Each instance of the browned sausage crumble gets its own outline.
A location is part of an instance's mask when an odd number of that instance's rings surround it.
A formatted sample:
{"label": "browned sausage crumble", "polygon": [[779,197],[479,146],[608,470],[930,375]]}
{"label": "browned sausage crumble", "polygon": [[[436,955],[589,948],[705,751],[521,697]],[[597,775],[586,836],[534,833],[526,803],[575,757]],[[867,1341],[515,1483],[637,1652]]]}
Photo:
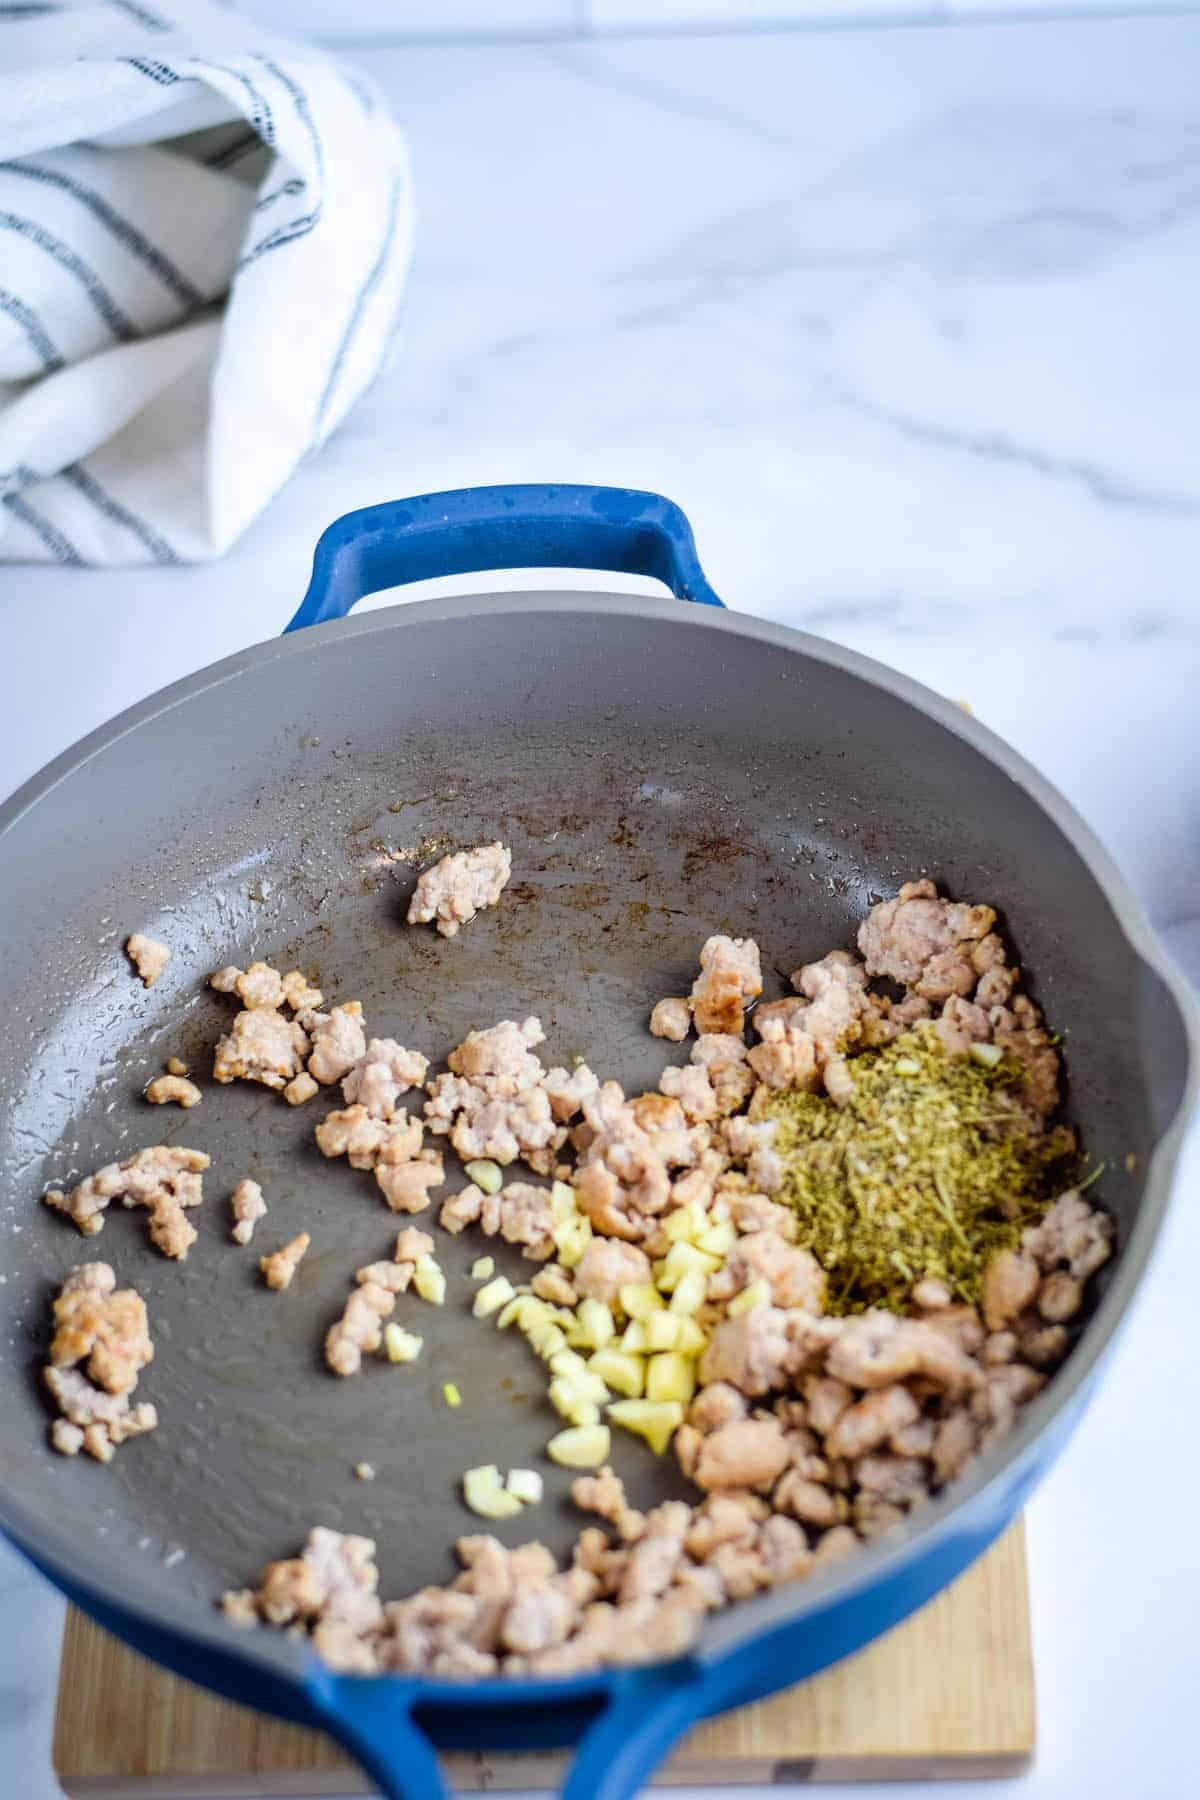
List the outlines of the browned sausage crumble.
{"label": "browned sausage crumble", "polygon": [[117,1290],[114,1272],[108,1264],[98,1262],[78,1266],[70,1272],[53,1304],[54,1332],[43,1377],[60,1413],[50,1430],[52,1448],[71,1457],[83,1450],[100,1462],[108,1462],[122,1441],[156,1428],[157,1410],[149,1403],[130,1403],[141,1369],[154,1358],[144,1303],[133,1289]]}

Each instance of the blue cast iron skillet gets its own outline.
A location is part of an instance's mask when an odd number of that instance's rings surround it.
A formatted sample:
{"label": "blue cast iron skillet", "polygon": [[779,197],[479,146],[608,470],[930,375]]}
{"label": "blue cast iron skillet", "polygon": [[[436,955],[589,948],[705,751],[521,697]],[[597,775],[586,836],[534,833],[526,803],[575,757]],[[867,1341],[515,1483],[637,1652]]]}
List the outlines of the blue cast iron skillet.
{"label": "blue cast iron skillet", "polygon": [[[8,1028],[0,1045],[0,1314],[7,1351],[0,1363],[0,1527],[79,1606],[138,1650],[227,1697],[333,1733],[391,1797],[420,1800],[442,1792],[435,1748],[579,1748],[565,1790],[576,1799],[625,1800],[696,1721],[803,1679],[884,1633],[957,1576],[1011,1521],[1077,1421],[1137,1288],[1159,1230],[1195,1080],[1189,1001],[1109,858],[1059,794],[986,728],[920,686],[837,646],[721,609],[679,509],[652,494],[576,487],[512,487],[423,496],[349,514],[320,538],[310,589],[285,635],[216,664],[133,708],[59,758],[0,809],[0,912]],[[819,1575],[715,1615],[682,1659],[558,1680],[452,1681],[338,1676],[281,1634],[234,1631],[212,1602],[321,1522],[377,1536],[386,1594],[450,1576],[449,1540],[476,1525],[457,1500],[455,1475],[472,1462],[535,1459],[554,1427],[523,1345],[469,1319],[463,1300],[473,1244],[446,1243],[452,1304],[420,1314],[427,1353],[412,1372],[376,1364],[346,1383],[322,1370],[318,1345],[357,1265],[386,1252],[393,1226],[366,1177],[313,1155],[312,1108],[292,1112],[257,1088],[210,1088],[194,1114],[150,1115],[139,1092],[172,1052],[202,1071],[228,1006],[201,986],[210,967],[264,953],[316,967],[328,991],[362,997],[372,1029],[441,1055],[471,1026],[538,1011],[557,1060],[577,1050],[632,1089],[668,1060],[642,1024],[654,999],[682,989],[708,930],[750,931],[780,972],[851,938],[871,901],[918,872],[996,906],[1068,1051],[1070,1112],[1106,1173],[1099,1191],[1117,1218],[1119,1250],[1079,1346],[1009,1439],[895,1534]],[[140,1386],[162,1423],[104,1467],[51,1454],[38,1375],[53,1284],[85,1256],[104,1256],[147,1297],[158,1351]],[[213,1154],[199,1241],[183,1269],[148,1249],[139,1215],[117,1214],[86,1244],[37,1195],[163,1134]],[[401,923],[417,859],[443,844],[495,837],[513,845],[515,878],[502,903],[450,944]],[[361,597],[433,575],[536,566],[615,570],[658,578],[676,598],[546,592],[437,600],[346,616]],[[258,1232],[265,1245],[310,1228],[314,1246],[287,1296],[268,1295],[229,1238],[224,1196],[243,1173],[263,1179],[272,1211]],[[150,993],[131,980],[118,946],[139,927],[172,943],[173,964]],[[631,1439],[613,1450],[639,1504],[677,1489],[678,1477]],[[511,1543],[537,1534],[564,1551],[580,1522],[552,1501],[499,1532]],[[453,1414],[439,1400],[450,1377],[467,1399]],[[379,1470],[368,1488],[348,1474],[364,1458]]]}

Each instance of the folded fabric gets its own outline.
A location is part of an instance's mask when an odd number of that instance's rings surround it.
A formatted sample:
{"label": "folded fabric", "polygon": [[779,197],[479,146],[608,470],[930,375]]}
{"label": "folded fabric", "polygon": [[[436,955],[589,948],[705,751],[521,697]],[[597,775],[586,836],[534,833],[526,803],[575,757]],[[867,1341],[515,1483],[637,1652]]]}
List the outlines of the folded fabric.
{"label": "folded fabric", "polygon": [[411,189],[403,137],[368,81],[311,46],[288,40],[205,0],[114,0],[82,5],[0,2],[0,559],[80,565],[170,564],[211,558],[225,550],[279,489],[301,459],[322,443],[380,370],[392,339],[411,248]]}

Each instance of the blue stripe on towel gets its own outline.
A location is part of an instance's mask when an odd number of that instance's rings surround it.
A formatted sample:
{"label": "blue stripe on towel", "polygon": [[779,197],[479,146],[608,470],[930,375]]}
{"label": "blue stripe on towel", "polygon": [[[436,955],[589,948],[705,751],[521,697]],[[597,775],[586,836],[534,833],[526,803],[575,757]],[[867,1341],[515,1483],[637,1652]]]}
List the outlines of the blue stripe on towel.
{"label": "blue stripe on towel", "polygon": [[316,169],[323,182],[324,174],[324,153],[322,141],[312,116],[304,90],[285,72],[261,53],[253,52],[254,59],[285,88],[292,100],[297,114],[306,129],[313,151]]}
{"label": "blue stripe on towel", "polygon": [[259,259],[262,255],[307,236],[319,222],[322,209],[318,206],[311,212],[276,228],[240,259],[236,272],[240,273]]}
{"label": "blue stripe on towel", "polygon": [[122,341],[130,341],[139,335],[137,328],[119,306],[95,273],[69,246],[32,220],[7,212],[0,212],[0,230],[10,230],[43,250],[79,281],[97,312],[115,337]]}
{"label": "blue stripe on towel", "polygon": [[290,196],[303,192],[306,187],[306,182],[300,178],[294,178],[285,182],[277,189],[256,202],[254,212],[262,212],[272,205],[281,198]]}
{"label": "blue stripe on towel", "polygon": [[22,328],[38,356],[45,373],[51,373],[64,367],[64,359],[38,317],[19,297],[4,289],[0,289],[0,312],[11,318]]}
{"label": "blue stripe on towel", "polygon": [[148,30],[159,33],[170,33],[174,28],[172,23],[150,9],[134,0],[107,0],[107,4],[125,13],[141,24]]}
{"label": "blue stripe on towel", "polygon": [[19,160],[0,164],[0,171],[28,178],[59,189],[78,201],[140,262],[153,273],[181,304],[189,307],[206,304],[208,297],[201,293],[163,252],[148,240],[137,227],[117,212],[103,196],[82,182],[58,170]]}
{"label": "blue stripe on towel", "polygon": [[45,545],[60,564],[76,567],[86,567],[84,559],[60,531],[36,511],[23,496],[16,494],[7,494],[0,501],[14,516],[22,521]]}
{"label": "blue stripe on towel", "polygon": [[276,140],[273,116],[268,101],[243,72],[224,64],[200,57],[191,57],[187,59],[191,66],[208,69],[236,80],[245,90],[250,103],[249,122],[266,142],[274,149]]}
{"label": "blue stripe on towel", "polygon": [[0,497],[12,493],[16,493],[41,478],[40,472],[25,464],[17,464],[4,473],[0,475]]}
{"label": "blue stripe on towel", "polygon": [[90,473],[79,462],[66,467],[60,472],[63,479],[92,504],[109,520],[125,528],[150,552],[155,562],[164,565],[177,565],[181,560],[170,544],[141,519],[107,493]]}
{"label": "blue stripe on towel", "polygon": [[160,85],[167,86],[176,84],[182,77],[162,63],[152,59],[137,57],[127,57],[121,59],[140,73]]}
{"label": "blue stripe on towel", "polygon": [[394,240],[400,196],[400,180],[393,179],[389,195],[388,210],[382,241],[375,261],[359,291],[330,368],[317,410],[314,438],[319,441],[323,432],[326,415],[346,358],[360,327],[365,310],[383,275]]}

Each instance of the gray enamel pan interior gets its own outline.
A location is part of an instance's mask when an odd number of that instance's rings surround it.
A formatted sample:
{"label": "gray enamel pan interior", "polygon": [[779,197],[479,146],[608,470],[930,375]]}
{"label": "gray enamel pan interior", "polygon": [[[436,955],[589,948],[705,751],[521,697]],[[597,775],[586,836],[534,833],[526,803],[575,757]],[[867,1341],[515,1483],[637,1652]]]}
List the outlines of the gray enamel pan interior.
{"label": "gray enamel pan interior", "polygon": [[[1186,1002],[1111,864],[1058,796],[998,741],[952,706],[848,653],[780,628],[671,601],[601,595],[508,595],[391,608],[259,646],[172,688],[87,740],[17,795],[0,814],[0,894],[6,1030],[0,1039],[1,1523],[59,1574],[203,1641],[234,1642],[211,1603],[322,1522],[378,1538],[384,1591],[393,1596],[452,1573],[451,1540],[477,1524],[456,1495],[465,1465],[534,1463],[556,1424],[523,1344],[469,1318],[467,1272],[479,1242],[442,1242],[451,1298],[442,1312],[405,1298],[396,1315],[427,1338],[423,1359],[404,1372],[375,1361],[346,1383],[323,1371],[319,1345],[358,1265],[387,1253],[396,1227],[367,1176],[315,1155],[311,1128],[323,1105],[293,1111],[259,1087],[211,1085],[211,1047],[231,1008],[202,985],[211,967],[260,955],[308,969],[333,997],[362,999],[371,1029],[441,1057],[472,1026],[538,1013],[552,1061],[579,1055],[634,1090],[680,1052],[649,1038],[644,1021],[657,997],[686,991],[703,937],[718,930],[752,934],[763,947],[770,995],[798,963],[851,940],[869,904],[921,873],[958,895],[996,902],[1041,1004],[1067,1039],[1071,1107],[1119,1224],[1120,1253],[1084,1342],[1009,1446],[962,1487],[967,1498],[1042,1431],[1088,1375],[1131,1297],[1158,1229],[1190,1084]],[[52,1455],[38,1379],[51,1292],[73,1263],[101,1255],[146,1296],[158,1352],[139,1389],[160,1408],[161,1428],[104,1467]],[[100,1238],[88,1241],[36,1202],[43,1188],[163,1139],[212,1153],[197,1243],[183,1268],[149,1249],[142,1216],[113,1208]],[[498,836],[513,846],[515,875],[502,903],[451,942],[401,923],[419,856]],[[206,1090],[198,1110],[149,1109],[139,1094],[172,1053],[189,1061]],[[261,1180],[271,1208],[251,1252],[230,1244],[226,1196],[243,1175]],[[255,1256],[305,1228],[314,1246],[285,1297],[259,1286]],[[628,1438],[613,1456],[639,1502],[677,1489],[671,1466]],[[175,955],[151,992],[132,979],[119,945],[133,928],[167,939]],[[798,1588],[709,1623],[713,1642],[812,1601]],[[533,1528],[561,1551],[576,1533],[563,1474]],[[296,1668],[295,1647],[263,1634],[235,1640],[245,1657]],[[877,1548],[828,1576],[820,1590],[861,1581],[892,1551]],[[908,1537],[939,1530],[959,1501],[954,1495],[915,1519]],[[515,1279],[530,1271],[502,1246],[492,1252]],[[530,1519],[498,1527],[510,1543],[531,1535]],[[440,1397],[449,1378],[465,1397],[455,1412]],[[370,1486],[351,1475],[364,1459],[378,1470]]]}

